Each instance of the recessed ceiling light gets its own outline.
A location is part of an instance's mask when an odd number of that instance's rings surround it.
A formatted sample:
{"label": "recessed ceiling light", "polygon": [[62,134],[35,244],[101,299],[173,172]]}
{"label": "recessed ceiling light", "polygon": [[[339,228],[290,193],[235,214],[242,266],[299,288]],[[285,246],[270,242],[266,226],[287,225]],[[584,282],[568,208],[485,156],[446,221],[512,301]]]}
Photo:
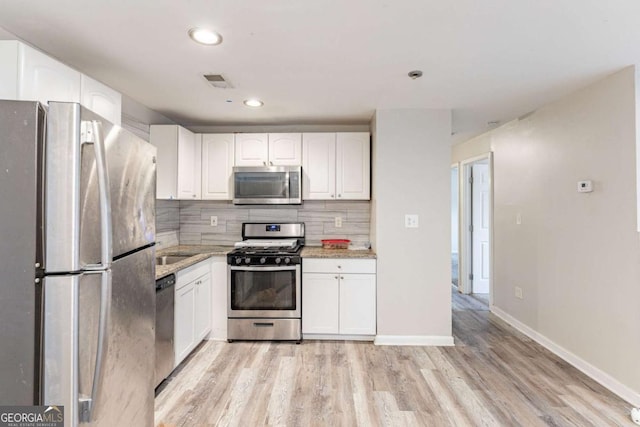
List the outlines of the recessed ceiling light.
{"label": "recessed ceiling light", "polygon": [[249,100],[245,100],[244,103],[246,106],[253,107],[261,107],[264,105],[263,102],[257,99],[247,99]]}
{"label": "recessed ceiling light", "polygon": [[219,34],[210,30],[202,28],[191,28],[188,32],[190,38],[195,41],[201,44],[208,45],[216,45],[222,43],[222,36]]}

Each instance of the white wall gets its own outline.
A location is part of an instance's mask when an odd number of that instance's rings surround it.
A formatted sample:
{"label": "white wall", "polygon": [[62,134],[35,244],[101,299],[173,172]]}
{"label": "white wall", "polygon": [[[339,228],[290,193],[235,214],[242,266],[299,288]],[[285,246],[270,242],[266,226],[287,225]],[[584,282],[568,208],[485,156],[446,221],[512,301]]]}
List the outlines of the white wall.
{"label": "white wall", "polygon": [[[378,343],[410,343],[451,344],[451,300],[450,295],[451,277],[450,256],[451,240],[450,209],[451,121],[450,110],[408,109],[377,110],[373,123],[373,160],[372,240],[378,256],[377,271],[378,306]],[[419,214],[419,228],[404,228],[404,214]]]}
{"label": "white wall", "polygon": [[[619,385],[619,390],[637,405],[640,400],[640,240],[636,227],[636,130],[635,69],[631,66],[601,81],[477,139],[476,143],[484,148],[488,137],[494,156],[494,306],[579,359]],[[586,194],[577,192],[577,180],[593,179],[594,191]],[[524,300],[514,298],[514,286],[523,288]],[[522,215],[522,225],[516,225],[516,214]]]}

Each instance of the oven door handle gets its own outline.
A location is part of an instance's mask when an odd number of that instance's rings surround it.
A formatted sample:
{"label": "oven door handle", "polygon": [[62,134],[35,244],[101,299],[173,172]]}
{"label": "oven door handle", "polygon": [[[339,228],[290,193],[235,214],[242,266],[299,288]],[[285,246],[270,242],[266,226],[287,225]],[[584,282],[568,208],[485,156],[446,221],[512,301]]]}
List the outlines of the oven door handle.
{"label": "oven door handle", "polygon": [[279,267],[243,267],[239,267],[231,266],[230,269],[232,271],[262,271],[266,272],[273,271],[295,271],[298,267],[299,266]]}

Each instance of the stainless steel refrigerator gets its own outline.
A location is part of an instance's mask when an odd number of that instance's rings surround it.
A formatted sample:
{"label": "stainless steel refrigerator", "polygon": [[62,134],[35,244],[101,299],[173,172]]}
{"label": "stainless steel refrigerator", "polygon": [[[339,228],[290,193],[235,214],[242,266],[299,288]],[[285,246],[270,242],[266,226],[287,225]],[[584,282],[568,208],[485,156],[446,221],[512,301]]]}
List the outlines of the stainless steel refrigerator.
{"label": "stainless steel refrigerator", "polygon": [[105,426],[152,426],[154,391],[155,240],[155,147],[77,104],[50,102],[47,108],[35,102],[0,100],[0,405],[64,405],[65,427],[78,425]]}

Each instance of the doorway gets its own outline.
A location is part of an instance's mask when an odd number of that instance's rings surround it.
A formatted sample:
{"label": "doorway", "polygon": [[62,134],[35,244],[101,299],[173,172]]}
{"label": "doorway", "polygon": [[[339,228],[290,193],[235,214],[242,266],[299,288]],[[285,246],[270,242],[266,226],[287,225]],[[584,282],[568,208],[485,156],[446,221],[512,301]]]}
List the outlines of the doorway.
{"label": "doorway", "polygon": [[460,222],[461,250],[459,255],[460,271],[458,289],[461,293],[472,295],[490,305],[492,301],[492,243],[492,155],[488,154],[461,162],[460,170],[461,209]]}
{"label": "doorway", "polygon": [[459,230],[460,227],[459,222],[459,166],[456,164],[451,167],[451,266],[452,272],[451,277],[452,285],[457,288],[459,285]]}

